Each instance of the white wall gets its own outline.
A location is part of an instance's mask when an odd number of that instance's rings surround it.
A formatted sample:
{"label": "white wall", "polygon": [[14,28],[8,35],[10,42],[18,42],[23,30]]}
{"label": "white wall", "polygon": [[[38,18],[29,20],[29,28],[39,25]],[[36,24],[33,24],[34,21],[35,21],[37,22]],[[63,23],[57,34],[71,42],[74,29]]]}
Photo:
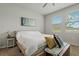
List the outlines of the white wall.
{"label": "white wall", "polygon": [[[13,4],[0,4],[0,42],[2,42],[3,41],[5,43],[6,41],[5,40],[1,39],[1,36],[4,33],[8,31],[14,31],[14,30],[38,30],[43,33],[44,32],[44,29],[43,26],[44,26],[44,19],[43,19],[43,16],[41,14],[36,13],[32,11],[31,10],[25,9],[20,7],[20,6],[15,6]],[[36,19],[36,27],[26,27],[26,26],[21,26],[21,20],[20,17],[24,16],[23,17],[33,18],[33,19]],[[2,40],[2,41],[1,40]]]}
{"label": "white wall", "polygon": [[72,11],[79,10],[79,4],[77,4],[71,7],[66,8],[58,11],[45,16],[45,33],[49,34],[53,34],[52,30],[54,26],[54,25],[51,24],[51,20],[53,16],[59,15],[59,16],[63,17],[63,23],[59,26],[61,26],[61,31],[62,32],[58,33],[55,34],[59,34],[64,40],[65,41],[71,44],[78,45],[79,47],[79,32],[68,32],[64,31],[68,28],[66,28],[64,23],[67,18],[68,13]]}

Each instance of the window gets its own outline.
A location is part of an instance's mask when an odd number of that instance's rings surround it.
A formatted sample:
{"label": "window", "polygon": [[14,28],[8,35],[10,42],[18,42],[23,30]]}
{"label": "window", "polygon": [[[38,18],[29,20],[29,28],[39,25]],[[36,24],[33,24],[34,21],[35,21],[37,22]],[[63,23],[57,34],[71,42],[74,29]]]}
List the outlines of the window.
{"label": "window", "polygon": [[68,15],[68,19],[66,23],[66,27],[68,28],[75,29],[79,29],[79,11],[74,11],[76,12],[73,12]]}
{"label": "window", "polygon": [[55,16],[51,19],[53,20],[51,21],[54,26],[53,27],[52,31],[55,32],[61,32],[61,30],[62,18],[61,16]]}
{"label": "window", "polygon": [[65,19],[66,21],[65,20],[63,24],[63,17],[59,16],[56,16],[52,17],[52,22],[51,20],[53,27],[52,31],[55,32],[61,32],[63,30],[64,32],[63,26],[60,25],[64,25],[65,31],[70,32],[72,31],[73,33],[73,31],[78,32],[79,32],[79,11],[75,11],[68,14],[68,19]]}

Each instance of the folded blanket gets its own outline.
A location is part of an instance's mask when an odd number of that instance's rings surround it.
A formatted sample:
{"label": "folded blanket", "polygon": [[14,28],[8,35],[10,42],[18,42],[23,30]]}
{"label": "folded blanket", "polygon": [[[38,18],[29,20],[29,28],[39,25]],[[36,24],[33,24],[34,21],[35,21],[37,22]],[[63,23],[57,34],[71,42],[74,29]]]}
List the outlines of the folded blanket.
{"label": "folded blanket", "polygon": [[45,51],[50,54],[56,56],[58,56],[62,50],[67,44],[68,43],[64,43],[64,46],[60,47],[62,48],[55,47],[51,49],[47,48],[45,48]]}

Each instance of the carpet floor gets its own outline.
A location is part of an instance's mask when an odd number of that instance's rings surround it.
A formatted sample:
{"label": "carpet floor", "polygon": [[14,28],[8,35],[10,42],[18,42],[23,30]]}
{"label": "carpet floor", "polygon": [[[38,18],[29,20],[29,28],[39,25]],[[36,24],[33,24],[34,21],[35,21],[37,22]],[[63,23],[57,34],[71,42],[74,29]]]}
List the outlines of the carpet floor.
{"label": "carpet floor", "polygon": [[[0,56],[23,56],[23,55],[20,51],[17,46],[16,47],[3,49],[0,49]],[[75,46],[71,45],[70,48],[70,55],[73,56],[79,56],[79,46]]]}
{"label": "carpet floor", "polygon": [[23,56],[23,55],[18,48],[19,47],[12,47],[14,48],[10,48],[0,49],[0,56]]}
{"label": "carpet floor", "polygon": [[79,56],[79,46],[77,46],[71,45],[70,48],[70,55],[73,56]]}

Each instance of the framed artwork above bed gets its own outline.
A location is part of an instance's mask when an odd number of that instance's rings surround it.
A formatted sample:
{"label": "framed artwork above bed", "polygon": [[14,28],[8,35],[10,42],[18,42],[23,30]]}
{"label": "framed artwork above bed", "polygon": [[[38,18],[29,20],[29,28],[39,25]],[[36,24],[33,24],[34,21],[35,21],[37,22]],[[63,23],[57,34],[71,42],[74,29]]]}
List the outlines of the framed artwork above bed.
{"label": "framed artwork above bed", "polygon": [[21,17],[21,26],[36,26],[36,20],[32,18]]}

